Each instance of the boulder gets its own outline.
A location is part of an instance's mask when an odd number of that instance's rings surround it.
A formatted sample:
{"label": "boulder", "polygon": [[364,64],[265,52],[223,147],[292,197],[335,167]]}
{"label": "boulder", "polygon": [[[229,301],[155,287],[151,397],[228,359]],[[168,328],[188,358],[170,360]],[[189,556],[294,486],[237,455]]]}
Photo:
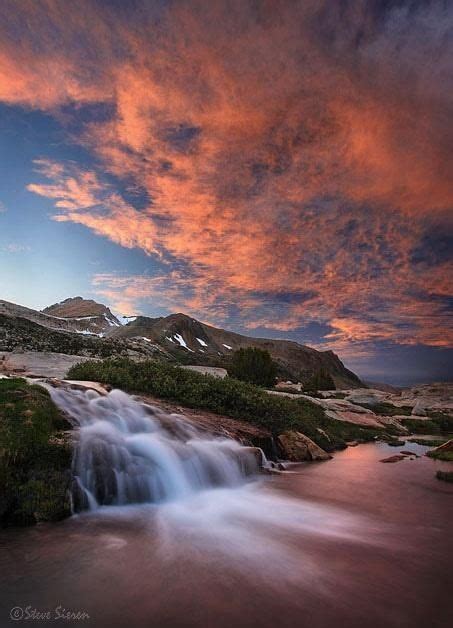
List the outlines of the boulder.
{"label": "boulder", "polygon": [[327,460],[332,457],[308,437],[300,432],[296,431],[286,431],[278,436],[277,441],[282,453],[282,457],[292,462],[311,461],[318,461]]}
{"label": "boulder", "polygon": [[411,414],[417,416],[426,416],[426,408],[425,410],[426,403],[422,400],[418,400],[413,407],[412,410]]}
{"label": "boulder", "polygon": [[251,455],[253,458],[256,465],[259,470],[263,469],[265,459],[263,453],[261,449],[257,447],[248,446],[248,447],[244,446],[241,450],[241,454]]}
{"label": "boulder", "polygon": [[372,393],[368,393],[360,391],[354,392],[347,397],[347,401],[349,401],[355,404],[362,405],[371,406],[379,404],[381,400],[381,395],[373,395]]}

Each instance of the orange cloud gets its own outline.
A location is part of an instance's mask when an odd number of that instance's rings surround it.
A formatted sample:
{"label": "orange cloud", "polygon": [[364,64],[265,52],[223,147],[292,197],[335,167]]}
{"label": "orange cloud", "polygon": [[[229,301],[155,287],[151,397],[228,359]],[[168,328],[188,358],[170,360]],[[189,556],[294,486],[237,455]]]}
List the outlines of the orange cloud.
{"label": "orange cloud", "polygon": [[[392,339],[403,344],[419,342],[441,347],[453,344],[448,332],[449,314],[440,298],[452,296],[450,263],[415,264],[411,254],[430,228],[451,229],[453,131],[447,120],[452,106],[449,72],[451,49],[445,34],[452,14],[438,3],[411,13],[403,8],[387,8],[377,17],[365,1],[341,12],[330,3],[311,0],[300,5],[284,2],[264,2],[255,7],[247,3],[197,2],[159,7],[143,2],[142,12],[128,14],[90,2],[63,8],[59,2],[26,2],[1,8],[0,101],[50,112],[63,122],[88,104],[109,105],[111,115],[85,124],[70,138],[90,150],[95,162],[89,169],[40,159],[37,169],[46,182],[31,182],[28,189],[55,202],[55,220],[79,223],[122,246],[158,256],[168,270],[160,277],[124,277],[109,274],[95,278],[95,288],[113,303],[130,310],[149,297],[166,307],[184,309],[212,320],[227,320],[233,307],[241,307],[241,323],[251,328],[262,326],[290,331],[308,322],[328,323],[332,330],[325,338],[335,347]],[[144,191],[148,200],[139,210],[121,195],[124,185]],[[27,27],[19,45],[13,35],[25,14]],[[280,295],[290,292],[297,296],[286,303]],[[71,103],[74,113],[62,110]]]}

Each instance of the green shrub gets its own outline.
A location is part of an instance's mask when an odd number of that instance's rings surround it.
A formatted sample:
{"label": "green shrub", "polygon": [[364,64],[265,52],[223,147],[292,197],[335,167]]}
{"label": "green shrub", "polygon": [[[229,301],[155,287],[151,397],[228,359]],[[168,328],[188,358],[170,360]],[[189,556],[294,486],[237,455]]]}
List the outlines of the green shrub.
{"label": "green shrub", "polygon": [[228,369],[228,374],[238,380],[254,384],[258,386],[269,387],[274,386],[277,372],[277,367],[269,352],[255,347],[248,347],[242,348],[234,352],[232,356],[231,363]]}
{"label": "green shrub", "polygon": [[430,419],[438,428],[442,432],[453,432],[453,416],[444,412],[432,411],[427,411],[427,415]]}

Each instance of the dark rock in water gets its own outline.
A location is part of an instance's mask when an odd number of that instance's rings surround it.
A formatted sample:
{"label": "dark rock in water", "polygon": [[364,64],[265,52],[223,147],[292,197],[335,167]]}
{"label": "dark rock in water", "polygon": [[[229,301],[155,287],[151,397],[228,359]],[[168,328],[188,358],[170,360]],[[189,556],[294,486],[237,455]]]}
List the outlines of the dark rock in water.
{"label": "dark rock in water", "polygon": [[387,463],[395,463],[399,461],[403,460],[407,457],[404,455],[399,454],[397,455],[391,456],[387,458],[381,459],[380,462]]}
{"label": "dark rock in water", "polygon": [[327,460],[332,457],[309,438],[300,432],[296,431],[288,431],[278,436],[278,444],[281,450],[282,458],[286,459],[293,462],[310,461],[318,461]]}
{"label": "dark rock in water", "polygon": [[417,453],[409,451],[410,450],[403,450],[399,452],[406,456],[410,456],[414,458],[418,458],[420,457]]}
{"label": "dark rock in water", "polygon": [[440,470],[436,472],[436,475],[437,479],[452,483],[453,483],[453,471],[440,471]]}
{"label": "dark rock in water", "polygon": [[406,443],[406,441],[402,440],[397,440],[395,441],[389,441],[387,444],[392,447],[397,447],[404,446]]}
{"label": "dark rock in water", "polygon": [[260,448],[256,447],[243,447],[241,454],[246,453],[250,453],[253,457],[255,459],[256,465],[247,470],[247,456],[242,457],[245,464],[245,471],[249,473],[246,474],[251,474],[256,471],[256,467],[257,468],[262,470],[264,461],[263,452]]}

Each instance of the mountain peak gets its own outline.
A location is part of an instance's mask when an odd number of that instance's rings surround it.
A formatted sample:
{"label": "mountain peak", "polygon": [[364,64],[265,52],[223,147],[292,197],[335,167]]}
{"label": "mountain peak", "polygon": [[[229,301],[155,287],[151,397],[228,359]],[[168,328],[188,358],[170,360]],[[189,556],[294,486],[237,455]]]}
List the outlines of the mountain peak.
{"label": "mountain peak", "polygon": [[108,307],[91,299],[85,299],[80,296],[68,298],[58,303],[49,306],[41,311],[46,314],[63,318],[71,318],[89,316],[101,316],[105,314],[110,318],[116,320],[114,316]]}
{"label": "mountain peak", "polygon": [[104,334],[113,328],[120,327],[121,324],[108,307],[91,299],[86,299],[80,296],[70,297],[60,302],[47,307],[41,313],[60,319],[65,319],[69,321],[75,321],[80,325],[81,321],[85,323],[87,333]]}

